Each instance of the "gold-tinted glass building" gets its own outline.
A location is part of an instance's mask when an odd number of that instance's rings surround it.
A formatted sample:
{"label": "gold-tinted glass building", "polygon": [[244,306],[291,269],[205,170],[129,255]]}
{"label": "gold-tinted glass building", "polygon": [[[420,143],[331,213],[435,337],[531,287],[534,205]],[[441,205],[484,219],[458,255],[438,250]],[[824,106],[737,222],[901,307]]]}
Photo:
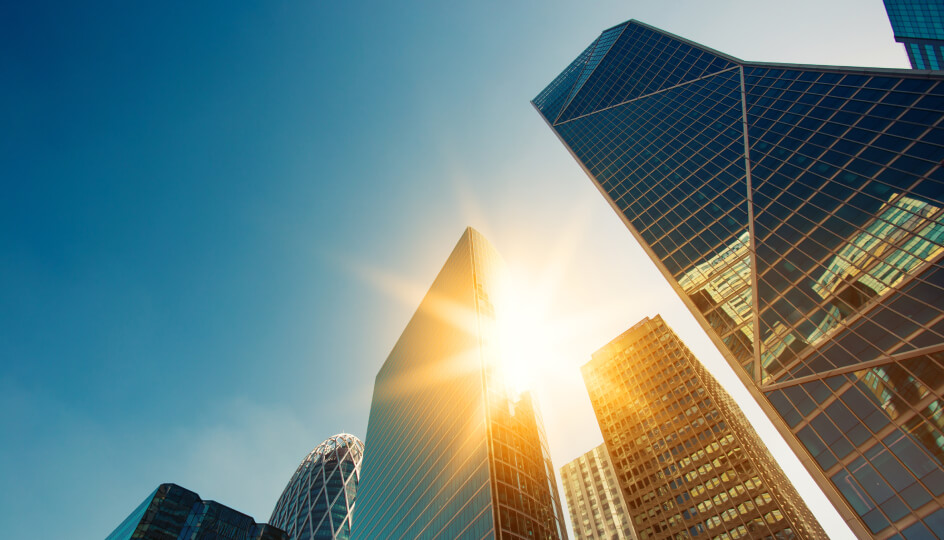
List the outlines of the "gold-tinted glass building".
{"label": "gold-tinted glass building", "polygon": [[824,531],[732,399],[659,316],[644,319],[599,350],[582,369],[590,398],[639,540],[670,538],[826,538]]}
{"label": "gold-tinted glass building", "polygon": [[352,539],[477,539],[492,538],[556,540],[566,538],[561,505],[541,419],[530,395],[515,396],[506,384],[499,350],[495,303],[503,286],[503,263],[500,256],[481,234],[470,228],[465,231],[376,377],[369,419]]}
{"label": "gold-tinted glass building", "polygon": [[635,540],[632,522],[605,445],[600,445],[563,466],[560,471],[572,525],[577,540]]}

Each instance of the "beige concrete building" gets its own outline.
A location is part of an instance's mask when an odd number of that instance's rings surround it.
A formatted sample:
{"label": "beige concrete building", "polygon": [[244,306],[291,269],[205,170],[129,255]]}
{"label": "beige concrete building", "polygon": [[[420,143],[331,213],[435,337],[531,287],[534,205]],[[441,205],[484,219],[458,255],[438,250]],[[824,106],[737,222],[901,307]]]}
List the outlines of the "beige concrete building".
{"label": "beige concrete building", "polygon": [[615,472],[604,445],[600,445],[560,468],[564,489],[576,540],[635,540],[630,517],[621,495]]}

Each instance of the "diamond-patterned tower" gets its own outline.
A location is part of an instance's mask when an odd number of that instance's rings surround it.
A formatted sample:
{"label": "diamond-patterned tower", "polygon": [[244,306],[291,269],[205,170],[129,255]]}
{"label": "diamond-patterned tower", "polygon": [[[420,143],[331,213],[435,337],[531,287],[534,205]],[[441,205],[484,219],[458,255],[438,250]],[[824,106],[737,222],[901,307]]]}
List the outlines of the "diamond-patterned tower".
{"label": "diamond-patterned tower", "polygon": [[350,434],[342,433],[329,438],[312,450],[299,466],[284,490],[269,521],[286,531],[291,540],[329,540],[349,538],[364,445],[358,438]]}
{"label": "diamond-patterned tower", "polygon": [[888,69],[773,64],[742,61],[633,20],[607,30],[532,101],[693,313],[850,526],[860,537],[923,537],[944,528],[944,214],[944,74]]}

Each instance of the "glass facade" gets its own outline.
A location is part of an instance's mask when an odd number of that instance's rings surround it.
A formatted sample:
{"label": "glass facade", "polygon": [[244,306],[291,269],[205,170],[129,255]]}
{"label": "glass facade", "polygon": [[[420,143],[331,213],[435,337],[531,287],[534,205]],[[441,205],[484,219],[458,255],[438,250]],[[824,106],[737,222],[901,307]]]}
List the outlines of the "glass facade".
{"label": "glass facade", "polygon": [[530,395],[514,396],[505,383],[497,337],[495,303],[500,295],[503,263],[497,252],[479,233],[470,228],[465,231],[376,377],[367,431],[366,447],[352,536],[357,539],[438,538],[517,538],[566,539],[561,508],[542,423]]}
{"label": "glass facade", "polygon": [[251,517],[213,501],[204,501],[195,493],[177,485],[168,483],[161,485],[153,492],[105,539],[108,540],[290,540],[285,531],[270,525],[256,523]]}
{"label": "glass facade", "polygon": [[348,434],[338,434],[326,440],[309,453],[299,466],[287,485],[277,503],[269,521],[273,525],[286,531],[291,540],[347,540],[350,536],[351,524],[364,448],[363,443],[355,436]]}
{"label": "glass facade", "polygon": [[632,522],[605,445],[600,445],[563,466],[560,471],[573,528],[576,540],[632,540],[636,538],[632,526]]}
{"label": "glass facade", "polygon": [[883,0],[896,40],[904,45],[913,69],[937,70],[944,69],[944,5],[938,0]]}
{"label": "glass facade", "polygon": [[760,538],[789,538],[826,539],[824,532],[733,400],[659,316],[639,322],[594,354],[591,361],[581,370],[638,539],[702,537],[716,539]]}
{"label": "glass facade", "polygon": [[944,75],[898,70],[747,63],[635,21],[630,21],[566,107],[557,110],[557,95],[568,92],[569,73],[582,69],[578,60],[532,102],[582,166],[705,329],[859,537],[932,538],[944,529],[944,400],[944,213]]}

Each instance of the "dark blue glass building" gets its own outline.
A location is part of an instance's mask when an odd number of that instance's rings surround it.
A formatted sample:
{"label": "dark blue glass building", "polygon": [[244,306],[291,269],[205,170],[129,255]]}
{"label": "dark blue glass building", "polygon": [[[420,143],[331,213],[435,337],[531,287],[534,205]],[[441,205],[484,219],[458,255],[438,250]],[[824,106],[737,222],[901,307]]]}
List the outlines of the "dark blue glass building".
{"label": "dark blue glass building", "polygon": [[105,540],[288,540],[288,536],[281,529],[265,524],[257,524],[251,517],[213,501],[204,501],[195,493],[175,484],[168,483],[161,485],[149,495]]}
{"label": "dark blue glass building", "polygon": [[535,107],[581,165],[689,308],[853,529],[861,538],[932,538],[944,530],[944,173],[944,74],[900,70],[747,63],[633,20],[607,30],[532,101]]}
{"label": "dark blue glass building", "polygon": [[938,70],[944,69],[944,3],[939,0],[883,0],[895,36],[895,40],[903,44],[913,68],[917,69]]}

